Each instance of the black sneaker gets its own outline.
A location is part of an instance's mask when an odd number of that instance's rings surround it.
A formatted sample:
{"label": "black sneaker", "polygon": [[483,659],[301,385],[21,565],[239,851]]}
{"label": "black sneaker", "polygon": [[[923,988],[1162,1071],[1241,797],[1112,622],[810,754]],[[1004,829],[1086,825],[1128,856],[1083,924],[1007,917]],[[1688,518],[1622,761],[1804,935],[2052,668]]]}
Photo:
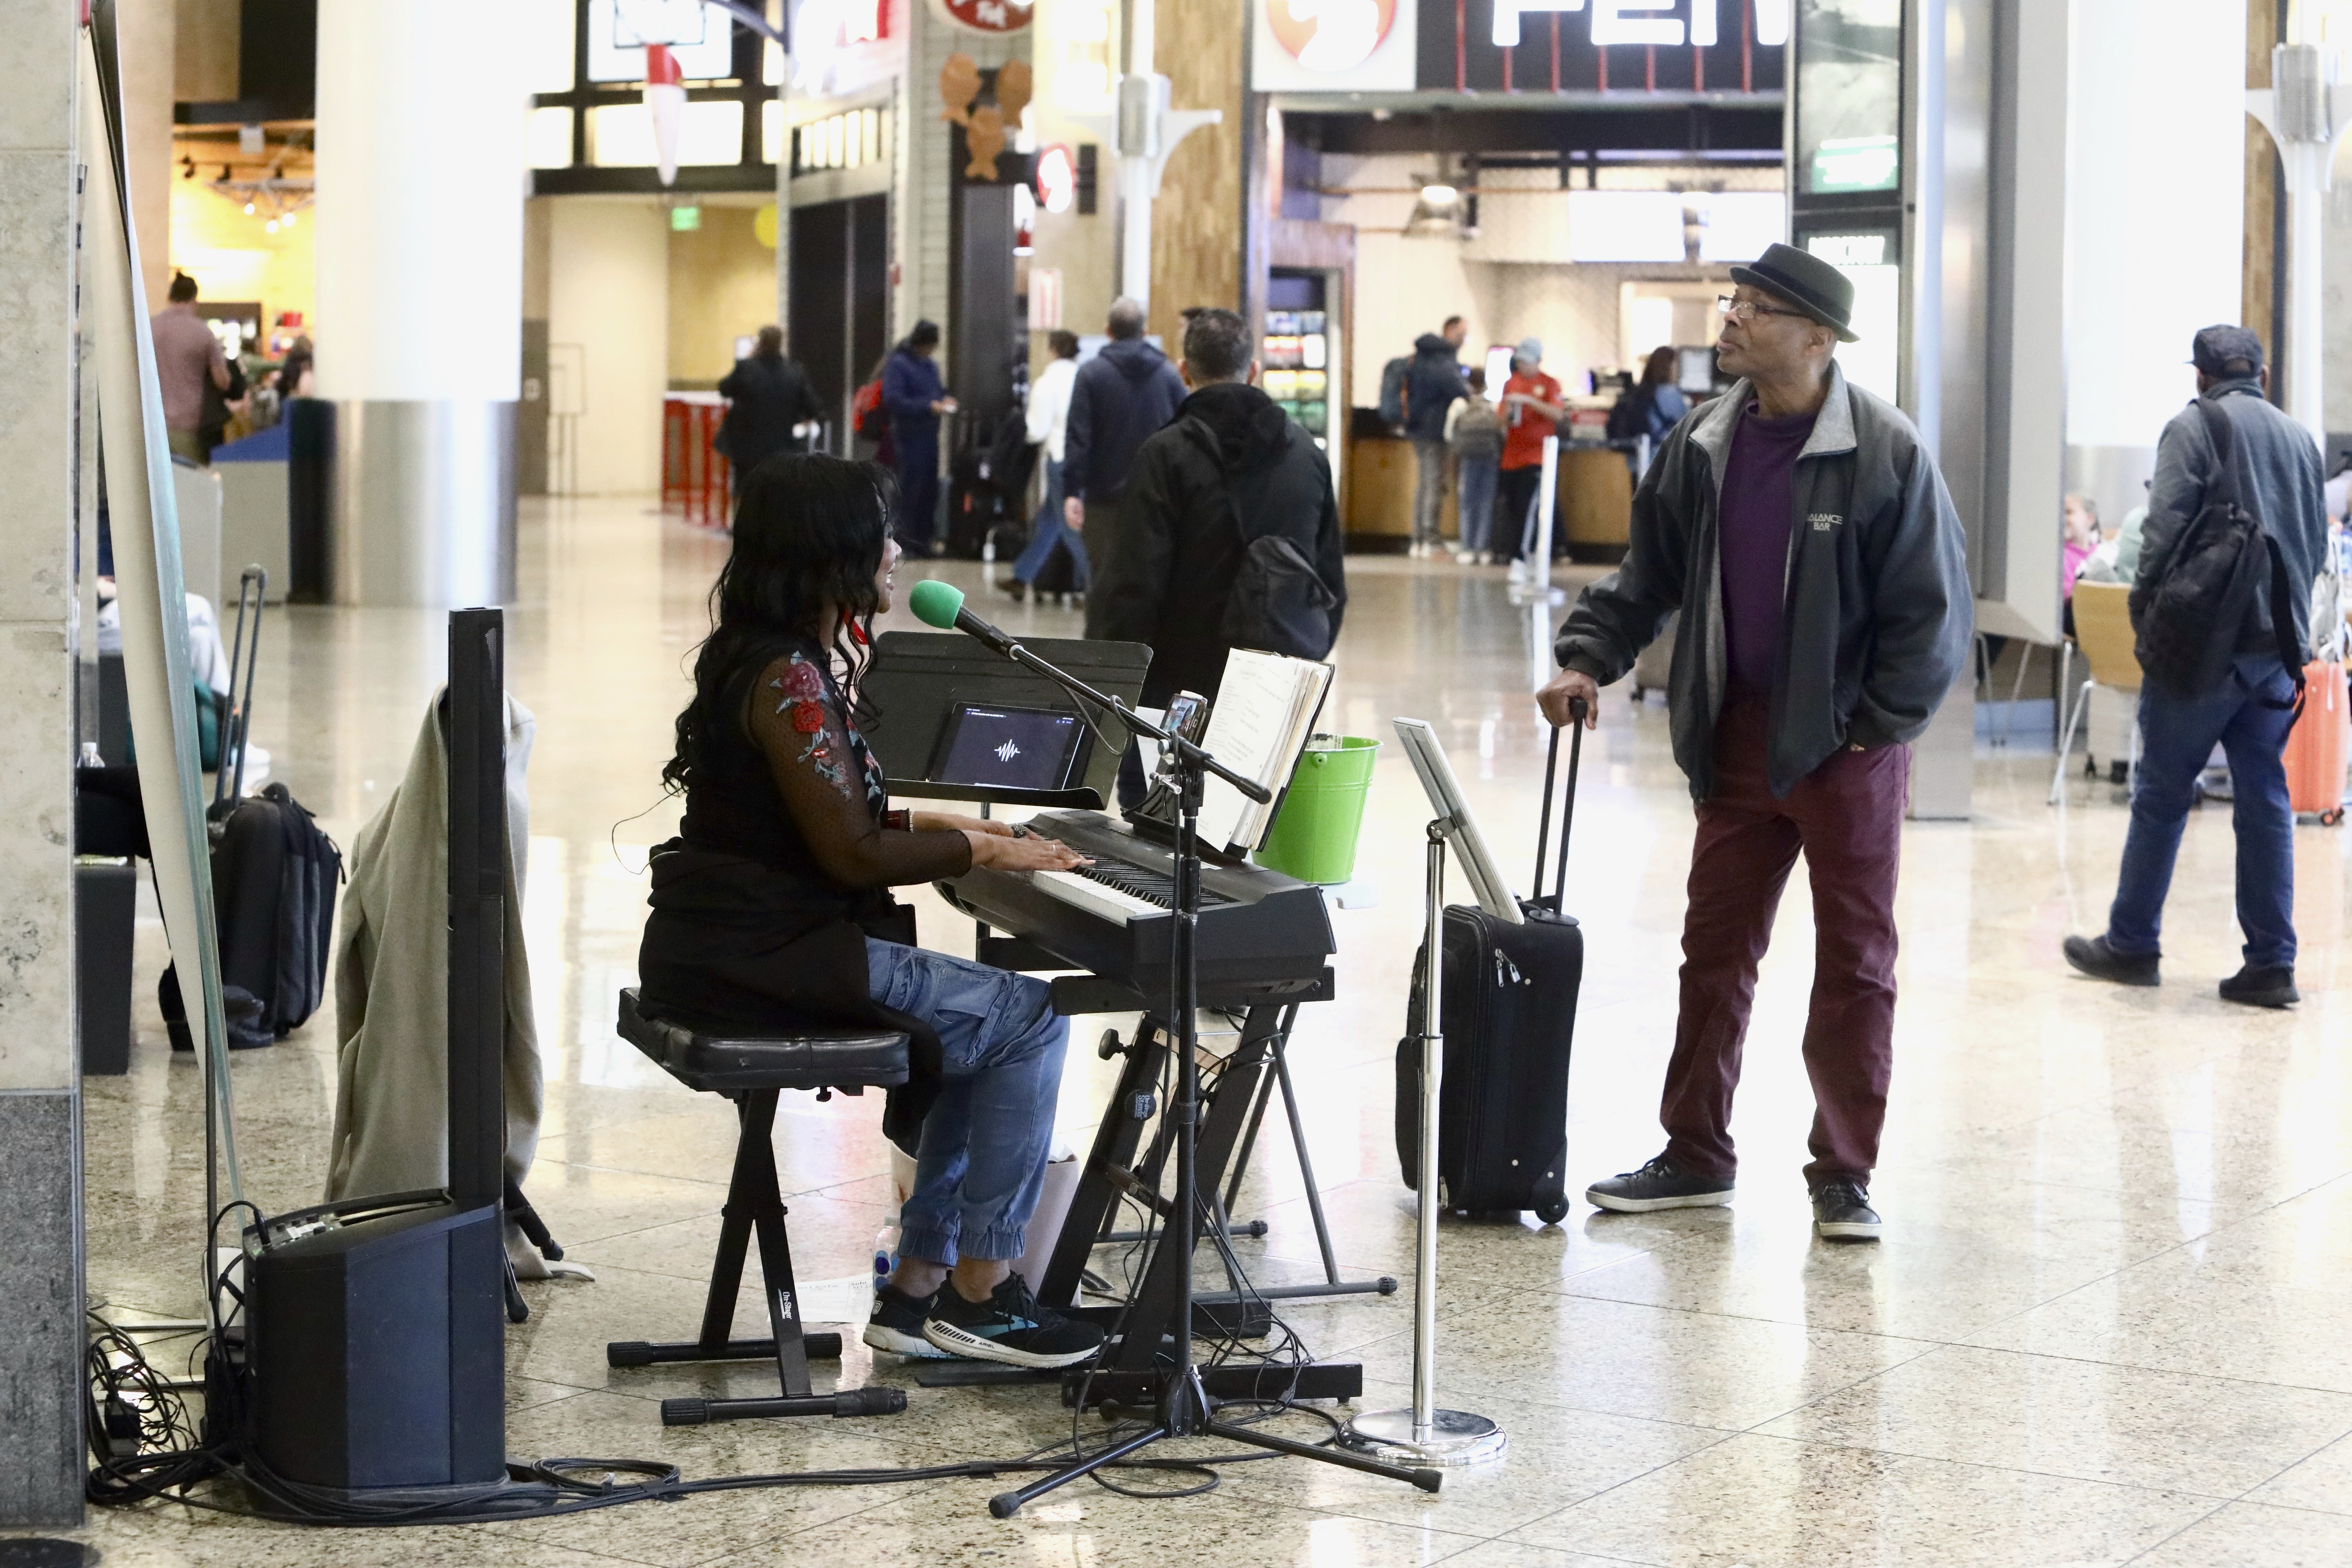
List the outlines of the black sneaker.
{"label": "black sneaker", "polygon": [[2220,982],[2219,994],[2223,1000],[2243,1005],[2282,1009],[2301,1001],[2291,965],[2259,966],[2247,963],[2236,975]]}
{"label": "black sneaker", "polygon": [[1585,1199],[1599,1207],[1618,1212],[1637,1213],[1674,1208],[1722,1205],[1730,1202],[1735,1189],[1730,1180],[1684,1174],[1662,1154],[1637,1170],[1598,1182],[1586,1189]]}
{"label": "black sneaker", "polygon": [[1879,1238],[1882,1227],[1880,1216],[1869,1205],[1867,1190],[1863,1184],[1845,1178],[1834,1178],[1824,1183],[1813,1193],[1814,1229],[1822,1239],[1838,1241],[1874,1241]]}
{"label": "black sneaker", "polygon": [[1098,1351],[1105,1336],[1097,1325],[1066,1317],[1039,1306],[1019,1274],[1010,1274],[983,1303],[968,1302],[951,1283],[941,1286],[921,1331],[930,1345],[949,1354],[1034,1368],[1058,1368],[1087,1360]]}
{"label": "black sneaker", "polygon": [[2062,946],[2065,960],[2075,969],[2093,977],[2125,985],[2150,987],[2159,984],[2159,954],[2137,955],[2118,953],[2110,947],[2105,935],[2089,938],[2068,936]]}
{"label": "black sneaker", "polygon": [[877,1291],[862,1341],[871,1348],[907,1357],[944,1360],[949,1353],[931,1344],[924,1336],[924,1325],[937,1297],[918,1298],[886,1283]]}

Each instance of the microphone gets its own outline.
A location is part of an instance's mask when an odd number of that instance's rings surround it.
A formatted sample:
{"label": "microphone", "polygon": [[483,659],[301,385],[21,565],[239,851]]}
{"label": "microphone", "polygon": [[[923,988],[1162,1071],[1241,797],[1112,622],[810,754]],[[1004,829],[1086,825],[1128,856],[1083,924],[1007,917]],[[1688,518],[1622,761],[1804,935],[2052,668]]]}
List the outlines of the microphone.
{"label": "microphone", "polygon": [[913,584],[908,598],[908,608],[919,620],[936,628],[961,631],[982,642],[998,654],[1009,656],[1015,640],[965,607],[965,595],[951,584],[929,578]]}

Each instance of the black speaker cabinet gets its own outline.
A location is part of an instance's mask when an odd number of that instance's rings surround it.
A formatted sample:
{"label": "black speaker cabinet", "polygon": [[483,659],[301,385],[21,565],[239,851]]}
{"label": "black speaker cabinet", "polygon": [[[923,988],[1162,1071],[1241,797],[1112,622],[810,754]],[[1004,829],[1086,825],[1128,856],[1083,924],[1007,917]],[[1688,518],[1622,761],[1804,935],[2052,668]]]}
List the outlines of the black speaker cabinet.
{"label": "black speaker cabinet", "polygon": [[269,1468],[291,1480],[338,1489],[485,1485],[504,1479],[502,1221],[496,1206],[460,1210],[442,1194],[425,1194],[332,1205],[274,1218],[247,1235],[247,1301],[253,1449]]}

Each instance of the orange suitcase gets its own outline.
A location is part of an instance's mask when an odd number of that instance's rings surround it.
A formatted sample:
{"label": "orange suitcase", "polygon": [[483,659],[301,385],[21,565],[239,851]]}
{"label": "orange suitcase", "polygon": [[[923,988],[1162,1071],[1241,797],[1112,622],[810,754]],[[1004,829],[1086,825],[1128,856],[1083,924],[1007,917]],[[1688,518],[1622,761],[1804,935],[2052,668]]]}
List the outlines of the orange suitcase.
{"label": "orange suitcase", "polygon": [[2311,818],[2331,826],[2343,819],[2347,763],[2352,761],[2352,705],[2347,705],[2347,675],[2343,664],[2321,659],[2305,667],[2306,696],[2304,710],[2288,735],[2283,757],[2292,807],[2299,818]]}

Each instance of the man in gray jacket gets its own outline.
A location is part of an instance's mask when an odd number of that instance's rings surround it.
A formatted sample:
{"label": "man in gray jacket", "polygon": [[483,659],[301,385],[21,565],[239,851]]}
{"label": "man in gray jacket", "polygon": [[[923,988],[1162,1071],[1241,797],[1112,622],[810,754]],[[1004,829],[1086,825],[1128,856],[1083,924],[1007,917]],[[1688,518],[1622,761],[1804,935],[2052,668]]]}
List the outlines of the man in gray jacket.
{"label": "man in gray jacket", "polygon": [[1809,864],[1817,932],[1815,978],[1802,1051],[1817,1102],[1807,1169],[1818,1235],[1835,1240],[1875,1239],[1881,1222],[1868,1203],[1891,1070],[1896,878],[1912,740],[1923,731],[1963,668],[1973,617],[1963,535],[1939,473],[1903,414],[1845,380],[1832,356],[1838,341],[1851,342],[1852,280],[1810,253],[1775,244],[1753,266],[1736,268],[1719,347],[1721,367],[1742,378],[1728,394],[1691,412],[1670,433],[1634,497],[1629,552],[1620,571],[1586,590],[1555,642],[1561,672],[1538,694],[1546,719],[1559,726],[1581,700],[1587,725],[1596,722],[1599,688],[1623,676],[1671,612],[1680,611],[1669,682],[1673,746],[1697,805],[1675,1042],[1661,1106],[1667,1147],[1640,1170],[1593,1184],[1588,1200],[1623,1213],[1727,1203],[1737,1163],[1727,1129],[1756,978],[1780,892],[1801,849]]}
{"label": "man in gray jacket", "polygon": [[2293,815],[2282,755],[2294,713],[2297,679],[2311,646],[2310,597],[2328,545],[2319,453],[2307,432],[2263,398],[2267,378],[2260,339],[2243,328],[2223,325],[2200,330],[2191,343],[2200,398],[2169,422],[2160,438],[2131,605],[2136,625],[2166,574],[2187,531],[2224,478],[2200,403],[2213,405],[2227,419],[2240,503],[2259,521],[2285,574],[2290,628],[2274,630],[2266,562],[2258,592],[2235,629],[2234,657],[2220,683],[2209,691],[2172,691],[2152,678],[2143,682],[2138,712],[2143,743],[2118,883],[2105,933],[2066,938],[2063,953],[2074,968],[2098,978],[2141,987],[2158,984],[2162,910],[2188,812],[2196,801],[2196,778],[2218,742],[2230,762],[2237,858],[2236,912],[2244,937],[2242,971],[2219,984],[2222,1000],[2280,1008],[2300,1000],[2294,982]]}

